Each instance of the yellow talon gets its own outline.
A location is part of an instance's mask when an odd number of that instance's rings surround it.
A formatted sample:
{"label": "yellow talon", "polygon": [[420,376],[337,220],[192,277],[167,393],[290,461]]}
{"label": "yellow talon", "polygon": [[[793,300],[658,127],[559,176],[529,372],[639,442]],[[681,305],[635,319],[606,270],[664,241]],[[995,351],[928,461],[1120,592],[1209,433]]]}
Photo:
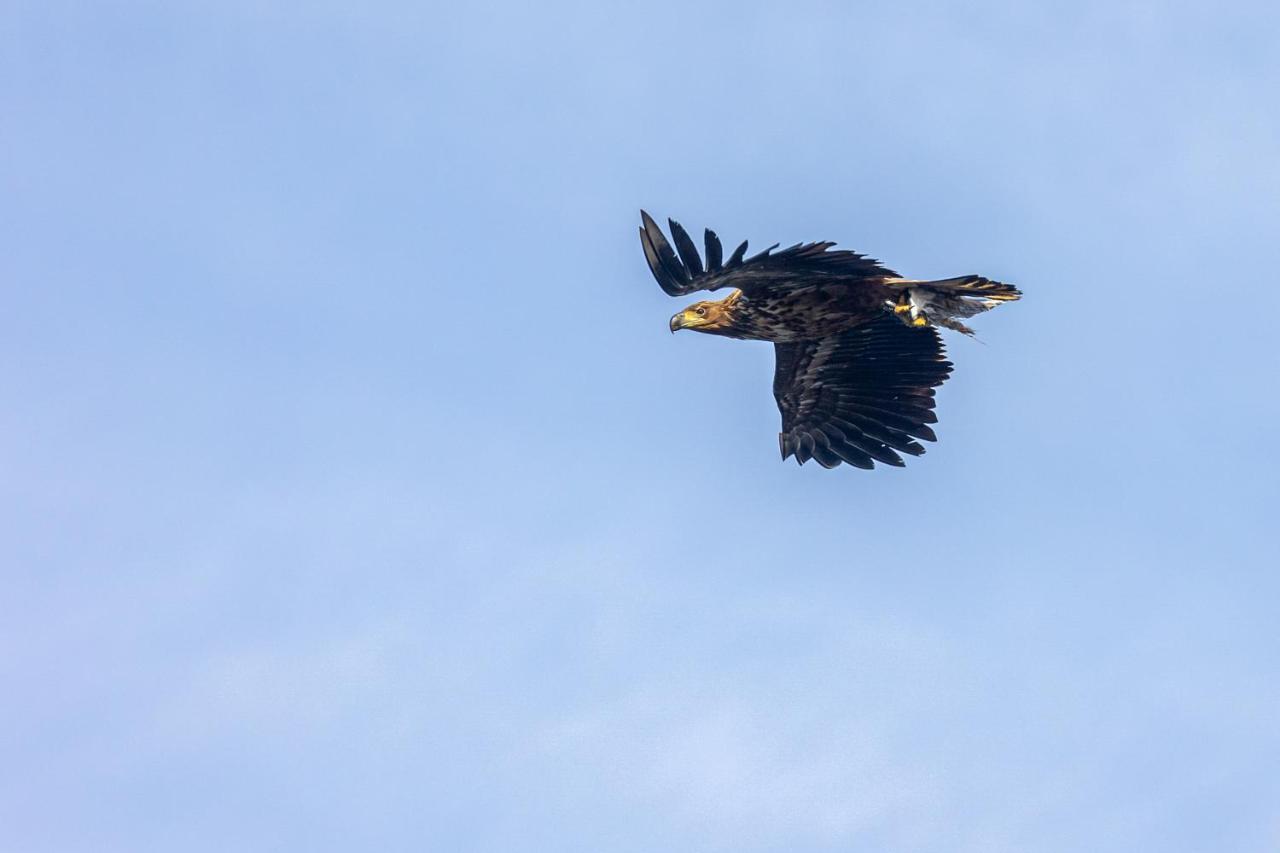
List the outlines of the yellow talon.
{"label": "yellow talon", "polygon": [[901,314],[909,312],[911,307],[909,303],[905,304],[899,304],[895,306],[893,310],[895,314]]}
{"label": "yellow talon", "polygon": [[925,315],[921,314],[913,319],[911,324],[916,327],[923,327],[928,326],[928,321]]}

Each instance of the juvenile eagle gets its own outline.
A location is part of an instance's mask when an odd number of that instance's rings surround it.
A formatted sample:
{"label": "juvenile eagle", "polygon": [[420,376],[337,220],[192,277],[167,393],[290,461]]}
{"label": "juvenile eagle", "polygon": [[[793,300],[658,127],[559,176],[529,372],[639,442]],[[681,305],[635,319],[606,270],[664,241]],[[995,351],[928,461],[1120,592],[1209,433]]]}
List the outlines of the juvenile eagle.
{"label": "juvenile eagle", "polygon": [[875,461],[902,467],[901,453],[917,456],[925,452],[916,439],[935,441],[934,389],[945,381],[952,369],[934,324],[972,335],[961,320],[1020,297],[1018,288],[975,275],[930,281],[904,279],[875,260],[848,250],[835,250],[830,242],[804,243],[776,252],[777,244],[745,260],[745,241],[724,261],[721,243],[713,230],[705,230],[705,265],[688,233],[675,220],[668,220],[675,251],[655,221],[643,210],[640,237],[647,263],[661,288],[670,296],[734,288],[724,300],[697,302],[670,318],[670,331],[685,329],[732,338],[773,341],[776,359],[773,392],[783,419],[779,441],[783,460],[793,455],[800,465],[812,458],[828,469],[845,462],[860,468],[873,469]]}

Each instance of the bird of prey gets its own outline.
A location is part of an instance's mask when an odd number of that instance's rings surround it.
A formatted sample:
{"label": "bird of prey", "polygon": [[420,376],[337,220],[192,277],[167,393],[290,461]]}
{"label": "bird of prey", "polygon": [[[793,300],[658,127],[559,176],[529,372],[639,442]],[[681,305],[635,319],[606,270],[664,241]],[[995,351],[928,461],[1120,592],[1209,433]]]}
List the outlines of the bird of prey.
{"label": "bird of prey", "polygon": [[724,300],[696,302],[670,318],[671,332],[683,329],[733,338],[774,342],[776,361],[773,392],[783,420],[779,440],[783,460],[793,456],[801,465],[812,458],[828,469],[844,463],[870,470],[875,462],[902,467],[902,454],[918,456],[925,452],[918,440],[935,441],[934,391],[952,372],[935,325],[972,335],[962,320],[1020,297],[1017,287],[974,275],[930,281],[905,279],[870,257],[837,248],[830,242],[803,243],[775,252],[777,244],[747,259],[745,240],[725,261],[720,240],[711,229],[705,231],[705,263],[688,233],[675,220],[668,221],[675,250],[653,218],[641,210],[640,239],[647,262],[660,287],[670,296],[732,288]]}

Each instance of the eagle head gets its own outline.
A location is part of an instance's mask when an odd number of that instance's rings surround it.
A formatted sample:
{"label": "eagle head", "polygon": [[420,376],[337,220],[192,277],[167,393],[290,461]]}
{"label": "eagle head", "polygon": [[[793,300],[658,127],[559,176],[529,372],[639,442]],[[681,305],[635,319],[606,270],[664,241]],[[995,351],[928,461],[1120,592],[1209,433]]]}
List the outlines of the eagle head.
{"label": "eagle head", "polygon": [[734,326],[734,311],[740,292],[736,292],[722,301],[700,301],[689,306],[672,317],[669,325],[672,332],[685,329],[715,334],[729,332]]}

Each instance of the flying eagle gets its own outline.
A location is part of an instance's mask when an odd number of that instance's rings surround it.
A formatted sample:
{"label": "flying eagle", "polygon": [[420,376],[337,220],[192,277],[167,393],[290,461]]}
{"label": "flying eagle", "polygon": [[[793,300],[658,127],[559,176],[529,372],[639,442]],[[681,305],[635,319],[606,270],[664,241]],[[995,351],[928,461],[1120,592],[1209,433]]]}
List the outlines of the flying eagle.
{"label": "flying eagle", "polygon": [[831,242],[803,243],[775,252],[777,244],[747,259],[745,241],[724,261],[721,243],[713,230],[705,230],[705,264],[689,234],[675,220],[668,220],[675,250],[653,218],[641,210],[640,237],[646,260],[660,287],[670,296],[733,288],[724,300],[696,302],[670,318],[670,331],[685,329],[733,338],[774,342],[776,361],[773,392],[783,418],[779,441],[783,460],[793,455],[800,465],[812,458],[828,469],[844,463],[870,470],[875,462],[902,467],[901,453],[918,456],[925,452],[916,439],[935,441],[934,389],[945,381],[952,369],[934,325],[972,335],[961,320],[1020,297],[1017,287],[974,275],[931,281],[905,279],[875,260],[851,251],[834,249]]}

